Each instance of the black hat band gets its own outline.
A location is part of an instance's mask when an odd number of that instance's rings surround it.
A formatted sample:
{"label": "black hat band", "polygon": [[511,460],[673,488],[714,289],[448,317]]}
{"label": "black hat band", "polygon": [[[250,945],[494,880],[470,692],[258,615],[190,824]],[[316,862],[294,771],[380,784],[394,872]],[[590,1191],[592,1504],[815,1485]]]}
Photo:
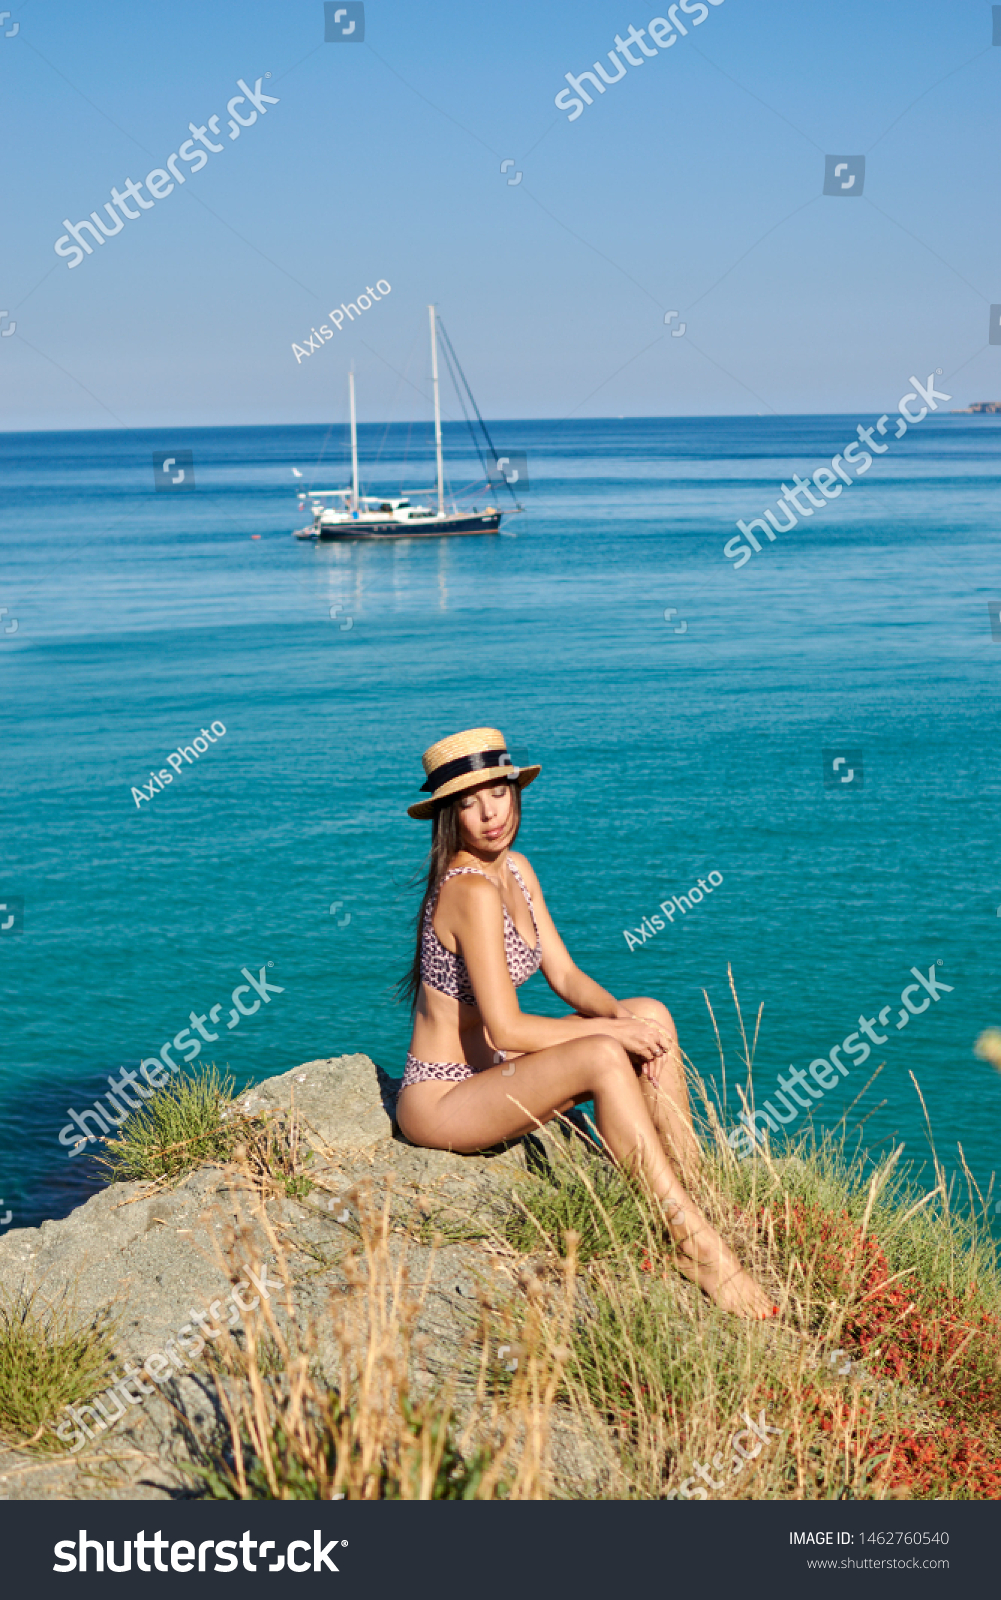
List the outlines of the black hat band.
{"label": "black hat band", "polygon": [[515,766],[507,750],[501,749],[475,753],[454,759],[436,768],[421,787],[423,792],[433,792],[453,779],[468,773],[506,766]]}

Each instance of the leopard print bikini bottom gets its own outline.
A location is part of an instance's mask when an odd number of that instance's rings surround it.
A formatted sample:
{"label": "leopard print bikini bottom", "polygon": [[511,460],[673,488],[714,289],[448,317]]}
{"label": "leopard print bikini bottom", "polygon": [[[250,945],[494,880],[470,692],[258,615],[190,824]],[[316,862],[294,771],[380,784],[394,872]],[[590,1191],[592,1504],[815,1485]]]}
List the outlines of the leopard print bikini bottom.
{"label": "leopard print bikini bottom", "polygon": [[[425,1062],[408,1052],[406,1059],[405,1070],[399,1092],[415,1083],[430,1081],[444,1081],[461,1082],[475,1075],[478,1070],[488,1070],[483,1068],[474,1069],[466,1063],[444,1062]],[[494,1065],[499,1064],[508,1058],[505,1052],[497,1051],[494,1055]]]}

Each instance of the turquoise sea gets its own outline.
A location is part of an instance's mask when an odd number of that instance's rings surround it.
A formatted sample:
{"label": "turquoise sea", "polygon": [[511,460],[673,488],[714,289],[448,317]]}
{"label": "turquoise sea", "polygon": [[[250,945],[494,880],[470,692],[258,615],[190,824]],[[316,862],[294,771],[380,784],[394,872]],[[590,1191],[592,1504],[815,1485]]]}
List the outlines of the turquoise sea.
{"label": "turquoise sea", "polygon": [[[491,423],[498,447],[527,454],[530,487],[500,537],[316,547],[297,543],[294,465],[316,486],[345,483],[342,427],[9,434],[0,438],[3,554],[0,629],[3,729],[1,925],[23,900],[23,927],[0,931],[3,993],[0,1212],[15,1227],[63,1214],[95,1186],[86,1156],[71,1158],[58,1134],[108,1083],[215,1008],[217,1040],[201,1050],[244,1082],[315,1057],[360,1050],[400,1072],[410,1030],[391,992],[409,958],[427,826],[407,819],[425,745],[465,725],[499,725],[517,759],[542,761],[520,835],[575,959],[615,993],[663,997],[698,1068],[721,1078],[705,990],[719,1019],[733,1110],[740,1040],[726,975],[730,964],[749,1033],[763,1004],[754,1074],[759,1104],[792,1063],[803,1069],[883,1009],[885,1041],[816,1104],[817,1123],[834,1125],[881,1061],[884,1070],[849,1118],[874,1156],[902,1138],[916,1163],[929,1155],[917,1078],[946,1170],[958,1171],[958,1144],[981,1186],[1001,1164],[1001,1074],[972,1053],[978,1032],[1001,1021],[998,706],[1001,639],[992,638],[988,602],[1001,598],[997,484],[1000,419],[937,415],[915,428],[842,497],[734,571],[721,552],[736,522],[775,504],[781,481],[824,465],[869,418],[816,416]],[[429,484],[433,462],[424,428],[361,428],[363,487]],[[148,802],[131,794],[206,726],[227,730]],[[195,492],[155,492],[153,451],[192,451]],[[897,1028],[912,967],[951,987]],[[712,872],[723,882],[660,930],[644,920]],[[825,788],[824,750],[862,754],[863,784]],[[244,968],[281,990],[242,1016],[230,1000]],[[467,437],[447,427],[446,453],[457,486],[477,475]],[[521,992],[525,1007],[558,1009],[539,977]]]}

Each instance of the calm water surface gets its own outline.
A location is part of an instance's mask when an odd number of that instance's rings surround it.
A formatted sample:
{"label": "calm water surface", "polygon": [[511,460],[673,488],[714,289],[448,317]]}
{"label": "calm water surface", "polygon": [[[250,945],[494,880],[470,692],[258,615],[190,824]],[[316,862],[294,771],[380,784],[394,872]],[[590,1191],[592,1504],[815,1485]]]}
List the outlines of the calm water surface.
{"label": "calm water surface", "polygon": [[[58,1140],[61,1127],[105,1090],[108,1074],[153,1056],[197,1016],[219,1037],[201,1050],[245,1082],[320,1056],[359,1050],[399,1073],[410,1030],[390,991],[408,961],[427,827],[405,817],[421,782],[420,750],[456,727],[499,725],[517,758],[544,763],[526,799],[522,839],[574,958],[613,992],[663,997],[698,1068],[721,1079],[707,995],[719,1020],[732,1102],[740,1039],[726,974],[730,964],[748,1028],[763,1005],[754,1073],[759,1102],[793,1063],[803,1069],[883,1009],[887,1039],[816,1105],[817,1123],[833,1126],[882,1061],[882,1073],[851,1117],[873,1155],[902,1138],[916,1162],[928,1157],[917,1079],[948,1171],[958,1170],[958,1143],[982,1186],[1001,1163],[1001,1075],[972,1054],[977,1032],[1001,1021],[998,710],[1001,641],[992,640],[987,602],[1001,597],[997,489],[999,418],[930,417],[828,509],[734,571],[721,555],[735,521],[775,504],[780,481],[828,462],[866,419],[823,417],[492,423],[498,446],[528,453],[530,488],[500,537],[315,547],[296,543],[295,465],[318,487],[345,483],[342,430],[306,428],[8,435],[0,439],[3,552],[0,635],[3,717],[1,902],[24,897],[23,932],[4,934],[0,1191],[14,1227],[65,1213],[94,1183]],[[434,470],[424,429],[361,428],[363,487],[386,490],[429,484]],[[214,721],[227,732],[140,807],[131,791]],[[151,451],[192,449],[196,492],[154,493]],[[642,921],[712,872],[723,878],[712,894],[641,939]],[[822,751],[862,751],[864,787],[824,790]],[[912,966],[952,987],[897,1028]],[[231,1004],[242,966],[282,990],[245,1016]],[[475,478],[476,464],[458,429],[445,431],[455,486]],[[526,1008],[560,1009],[539,977],[521,993]]]}

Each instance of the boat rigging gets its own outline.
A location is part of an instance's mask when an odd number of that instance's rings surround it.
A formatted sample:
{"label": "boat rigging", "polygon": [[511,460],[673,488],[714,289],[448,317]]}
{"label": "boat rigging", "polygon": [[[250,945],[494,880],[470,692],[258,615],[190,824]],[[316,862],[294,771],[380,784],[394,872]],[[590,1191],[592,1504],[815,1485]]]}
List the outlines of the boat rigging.
{"label": "boat rigging", "polygon": [[[303,510],[309,500],[313,523],[292,533],[296,539],[322,541],[371,538],[436,537],[455,534],[498,533],[504,512],[495,506],[463,511],[454,504],[446,509],[438,363],[438,331],[442,336],[445,358],[469,426],[486,481],[493,487],[502,484],[511,494],[514,512],[522,510],[502,469],[498,455],[443,325],[432,304],[429,310],[436,466],[435,504],[415,504],[409,495],[362,495],[360,491],[354,372],[349,373],[351,488],[300,490],[299,509]],[[494,469],[489,467],[459,385],[460,377],[478,422]],[[411,491],[426,496],[428,491]]]}

